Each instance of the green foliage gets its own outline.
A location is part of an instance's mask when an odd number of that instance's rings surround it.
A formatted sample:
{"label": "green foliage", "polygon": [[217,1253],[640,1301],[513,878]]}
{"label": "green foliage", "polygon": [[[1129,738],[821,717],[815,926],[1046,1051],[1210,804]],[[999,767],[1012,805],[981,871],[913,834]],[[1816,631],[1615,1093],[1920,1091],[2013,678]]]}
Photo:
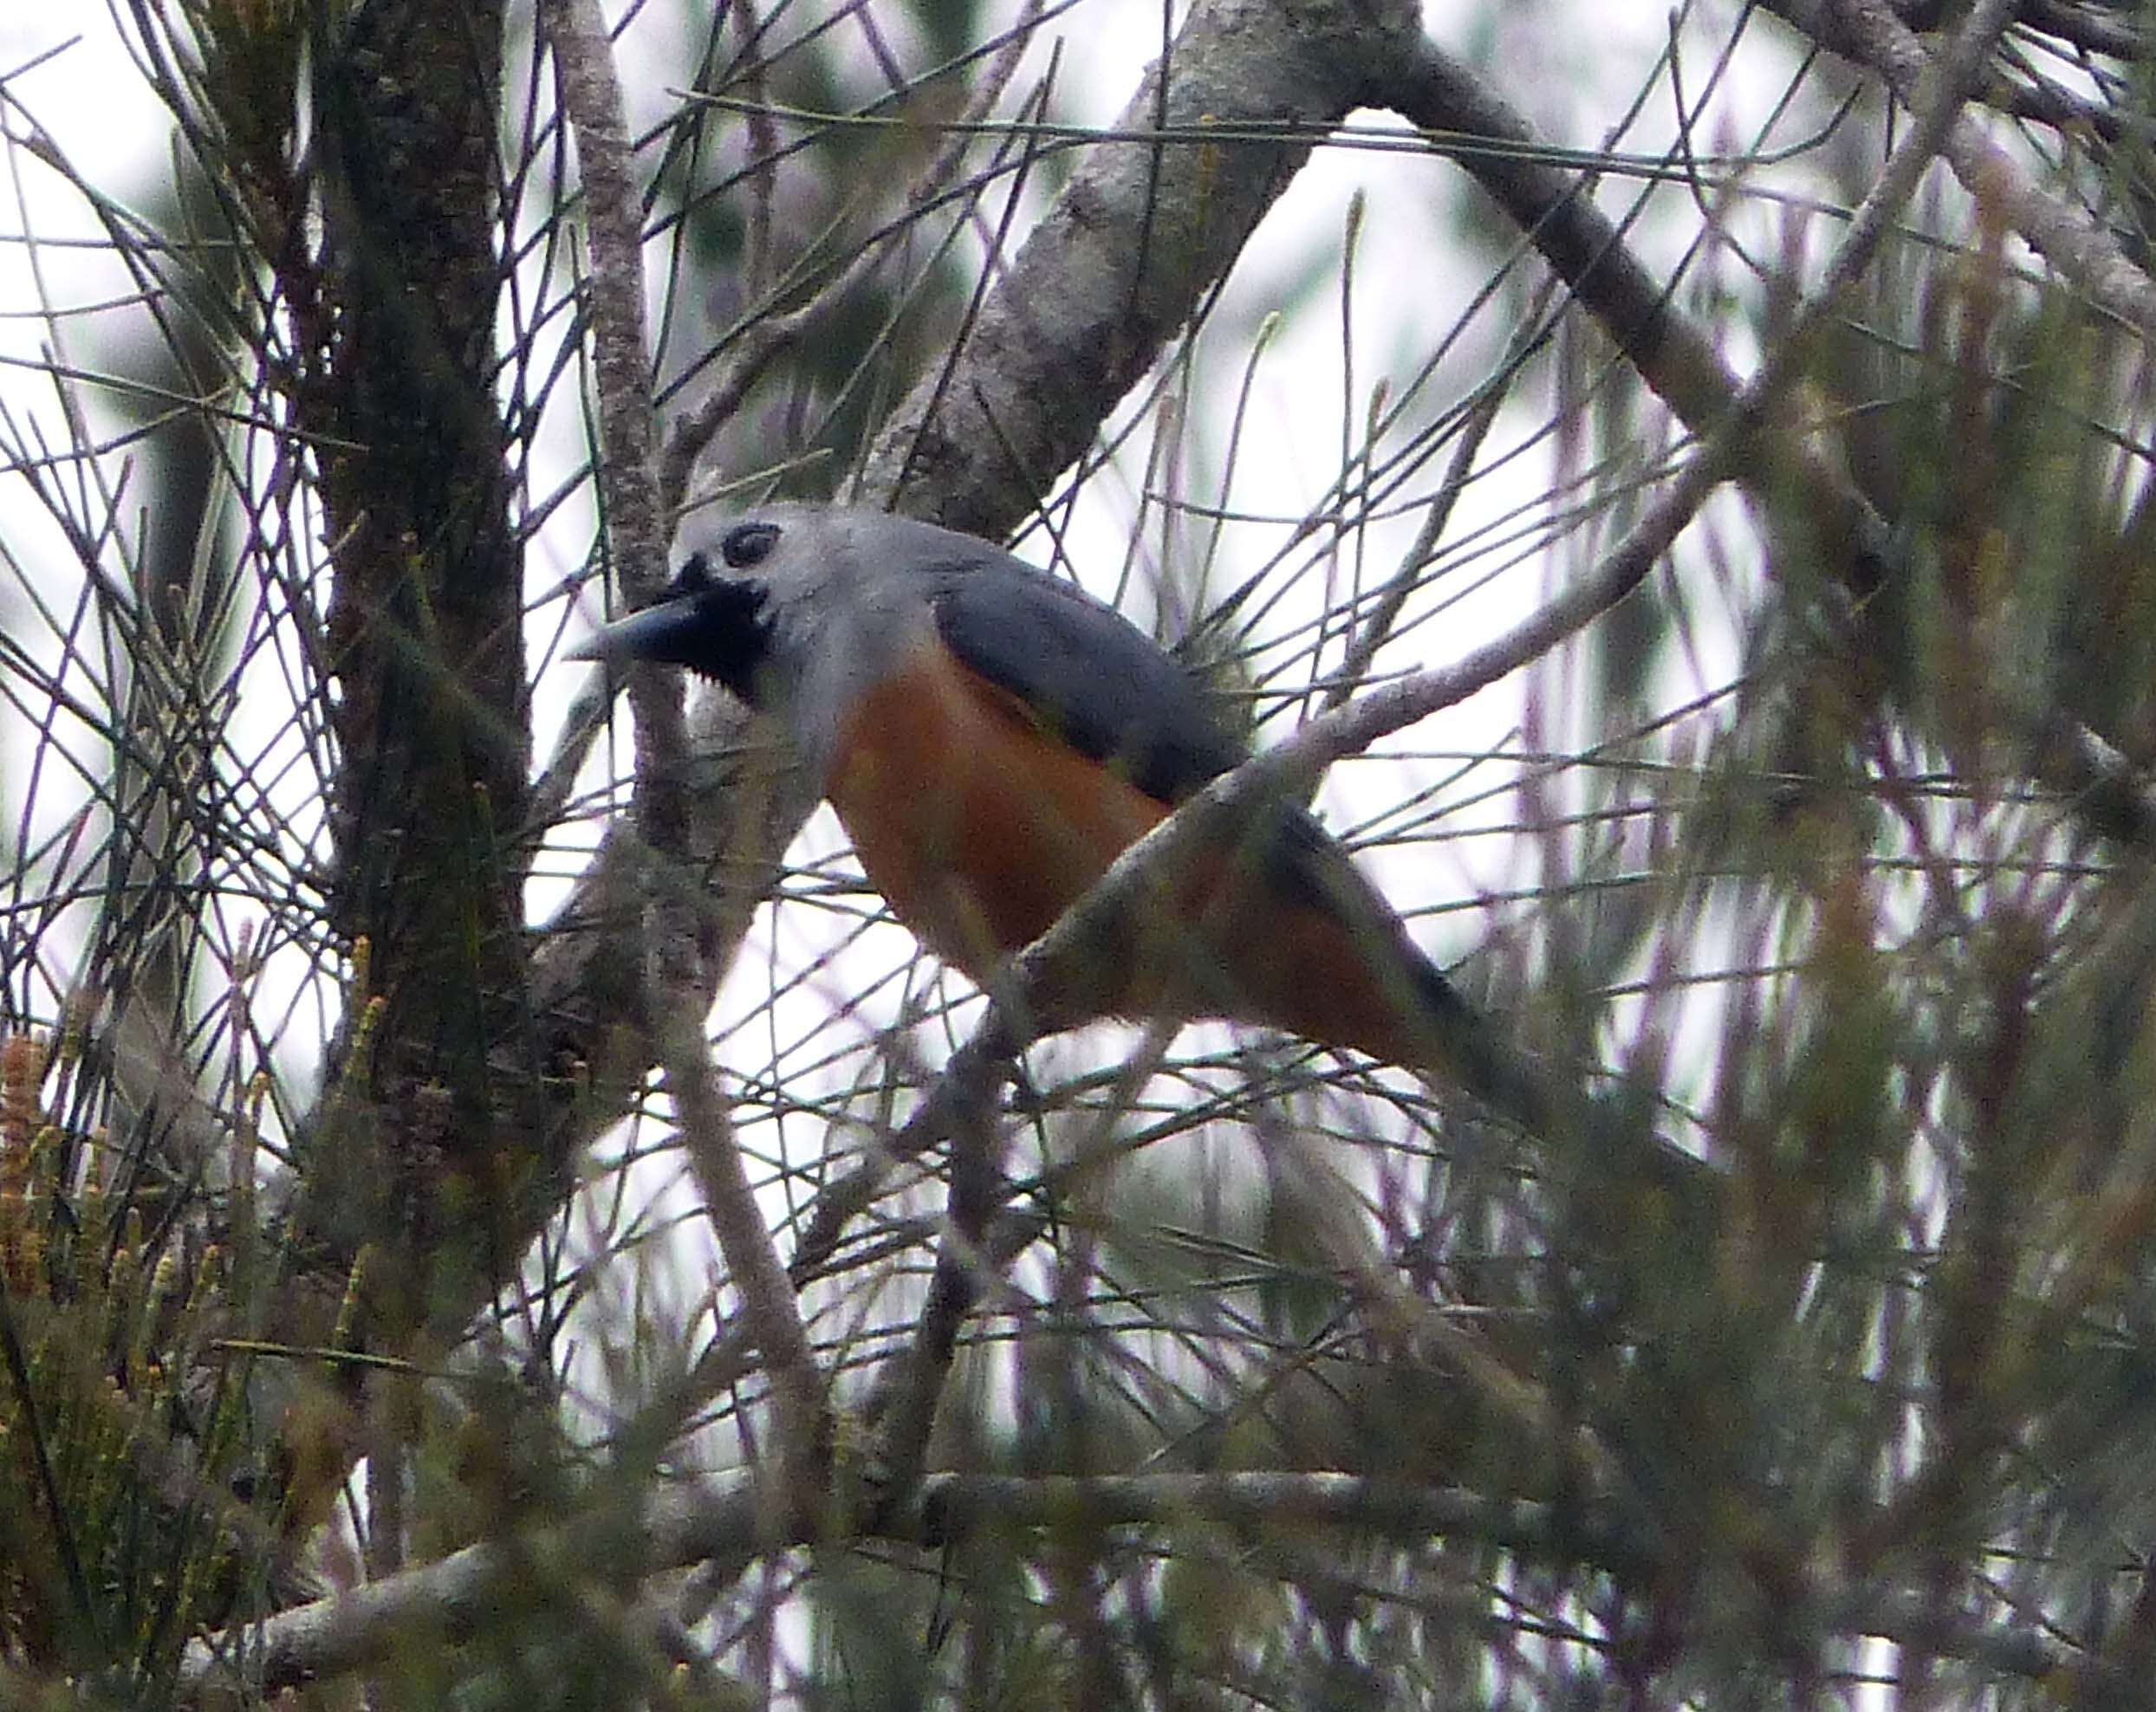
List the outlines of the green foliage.
{"label": "green foliage", "polygon": [[[191,1263],[154,1198],[115,1189],[113,1149],[102,1135],[71,1136],[47,1120],[39,1099],[49,1054],[34,1037],[18,1034],[0,1045],[0,1340],[7,1361],[0,1402],[0,1660],[29,1671],[103,1680],[132,1696],[168,1679],[189,1637],[228,1621],[257,1596],[270,1520],[239,1499],[257,1453],[246,1420],[246,1359],[218,1353],[216,1339],[232,1322],[225,1258],[211,1248]],[[79,1067],[80,1038],[69,1037],[55,1057],[62,1083]]]}

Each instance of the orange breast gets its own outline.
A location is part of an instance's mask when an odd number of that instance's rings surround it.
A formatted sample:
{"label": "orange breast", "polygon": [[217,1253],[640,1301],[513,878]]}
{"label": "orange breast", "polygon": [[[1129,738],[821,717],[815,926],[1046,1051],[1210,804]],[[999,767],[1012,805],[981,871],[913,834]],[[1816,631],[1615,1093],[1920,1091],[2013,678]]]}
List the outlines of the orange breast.
{"label": "orange breast", "polygon": [[979,982],[1003,957],[1033,940],[1096,880],[1120,852],[1165,815],[1163,806],[1042,731],[1011,695],[962,667],[939,649],[931,649],[862,700],[841,735],[828,794],[850,834],[867,877],[919,938]]}
{"label": "orange breast", "polygon": [[[982,983],[1005,957],[1036,939],[1099,879],[1119,853],[1166,815],[1166,807],[1044,732],[1015,697],[961,665],[940,648],[932,648],[864,699],[841,732],[828,791],[869,879],[925,945]],[[1396,921],[1377,931],[1381,944],[1360,944],[1344,924],[1307,903],[1268,895],[1263,862],[1222,858],[1201,865],[1172,905],[1173,920],[1100,950],[1082,992],[1053,995],[1038,1023],[1053,1028],[1102,1015],[1151,1016],[1170,1007],[1179,1015],[1234,1016],[1402,1061],[1410,1042],[1393,1003],[1368,970],[1406,948]],[[1224,896],[1231,872],[1240,881]]]}

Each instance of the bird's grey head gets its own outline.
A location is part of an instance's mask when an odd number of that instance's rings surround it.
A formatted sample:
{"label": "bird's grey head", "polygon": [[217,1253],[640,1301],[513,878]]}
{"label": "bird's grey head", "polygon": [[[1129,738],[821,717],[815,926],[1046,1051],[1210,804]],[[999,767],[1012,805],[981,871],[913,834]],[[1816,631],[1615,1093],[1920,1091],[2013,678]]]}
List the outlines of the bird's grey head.
{"label": "bird's grey head", "polygon": [[812,768],[828,769],[845,722],[861,698],[935,638],[932,596],[950,580],[1003,556],[990,544],[932,525],[867,509],[773,503],[745,516],[697,521],[685,526],[679,542],[680,568],[659,600],[605,630],[577,652],[585,657],[643,659],[678,665],[719,683],[758,711],[774,716]]}
{"label": "bird's grey head", "polygon": [[705,529],[684,542],[686,552],[675,575],[653,604],[607,627],[574,652],[574,658],[639,659],[678,665],[718,682],[752,706],[762,700],[758,682],[770,659],[776,622],[770,564],[785,535],[786,522],[778,517],[758,517]]}

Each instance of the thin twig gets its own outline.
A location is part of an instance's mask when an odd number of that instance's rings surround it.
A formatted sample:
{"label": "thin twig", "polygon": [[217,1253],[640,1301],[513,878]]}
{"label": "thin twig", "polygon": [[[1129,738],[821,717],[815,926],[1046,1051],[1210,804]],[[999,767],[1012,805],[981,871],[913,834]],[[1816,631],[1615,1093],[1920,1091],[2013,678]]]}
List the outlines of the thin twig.
{"label": "thin twig", "polygon": [[[661,464],[662,488],[671,505],[678,507],[685,498],[692,464],[740,405],[773,360],[799,345],[851,301],[876,269],[886,265],[893,242],[912,235],[912,218],[938,200],[959,171],[975,136],[974,126],[984,120],[1001,99],[1030,43],[1030,30],[1046,0],[1027,0],[1003,44],[990,62],[961,120],[946,136],[936,155],[908,189],[902,214],[885,227],[881,241],[865,243],[841,273],[799,309],[760,319],[745,330],[722,379],[698,407],[678,420],[668,434]],[[769,123],[770,113],[759,104],[750,108],[751,124]],[[756,206],[762,208],[769,197],[760,191]]]}
{"label": "thin twig", "polygon": [[[655,477],[656,451],[644,327],[641,202],[627,144],[624,106],[604,22],[594,0],[547,0],[544,14],[561,72],[562,102],[578,139],[591,241],[590,320],[604,456],[598,471],[624,589],[633,606],[647,603],[659,588],[668,532]],[[712,982],[703,957],[701,925],[695,903],[674,885],[652,885],[646,911],[648,1008],[685,1146],[750,1332],[771,1369],[778,1442],[804,1470],[826,1445],[824,1393],[799,1310],[733,1135],[729,1112],[713,1077],[703,1021]],[[678,673],[647,666],[631,669],[627,683],[638,741],[635,824],[650,859],[686,871],[692,840],[685,762],[690,751]]]}
{"label": "thin twig", "polygon": [[[1723,420],[1743,386],[1704,327],[1684,312],[1582,191],[1585,181],[1555,164],[1523,116],[1491,93],[1478,73],[1426,40],[1397,63],[1380,100],[1433,134],[1533,242],[1658,394],[1697,436]],[[1807,534],[1839,572],[1853,604],[1866,601],[1896,561],[1890,529],[1820,442],[1804,430],[1810,412],[1791,412],[1792,421],[1760,423],[1731,472],[1763,505],[1802,508]],[[2077,212],[2049,201],[2001,159],[1972,120],[1956,116],[1944,139],[1948,163],[1984,164],[1976,181],[1997,185],[2016,214],[2030,221],[2029,241],[2134,325],[2156,327],[2146,282]],[[2101,833],[2143,846],[2156,845],[2156,792],[2146,779],[2105,762],[2119,748],[2075,720],[2042,709],[2021,714],[2022,735],[2035,775],[2065,797],[2076,814]],[[1844,45],[1823,0],[1776,0],[1775,9],[1831,46]],[[1912,94],[1920,68],[1897,50],[1894,75]]]}

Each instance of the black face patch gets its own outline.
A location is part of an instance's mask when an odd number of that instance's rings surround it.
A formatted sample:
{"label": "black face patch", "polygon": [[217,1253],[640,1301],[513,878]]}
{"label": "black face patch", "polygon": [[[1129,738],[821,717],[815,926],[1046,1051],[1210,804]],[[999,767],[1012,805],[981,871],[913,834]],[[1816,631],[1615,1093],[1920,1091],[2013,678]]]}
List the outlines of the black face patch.
{"label": "black face patch", "polygon": [[682,598],[698,595],[711,590],[720,580],[712,572],[708,554],[699,549],[686,559],[663,590],[655,605],[663,605]]}
{"label": "black face patch", "polygon": [[698,551],[683,564],[656,602],[612,629],[612,652],[684,667],[719,683],[754,706],[759,669],[769,655],[772,636],[768,587],[756,578],[738,579],[714,574],[707,555]]}
{"label": "black face patch", "polygon": [[757,705],[756,683],[760,667],[770,654],[773,624],[768,613],[769,589],[760,580],[707,578],[705,587],[692,597],[696,611],[694,625],[695,645],[684,664],[723,684],[745,703]]}

